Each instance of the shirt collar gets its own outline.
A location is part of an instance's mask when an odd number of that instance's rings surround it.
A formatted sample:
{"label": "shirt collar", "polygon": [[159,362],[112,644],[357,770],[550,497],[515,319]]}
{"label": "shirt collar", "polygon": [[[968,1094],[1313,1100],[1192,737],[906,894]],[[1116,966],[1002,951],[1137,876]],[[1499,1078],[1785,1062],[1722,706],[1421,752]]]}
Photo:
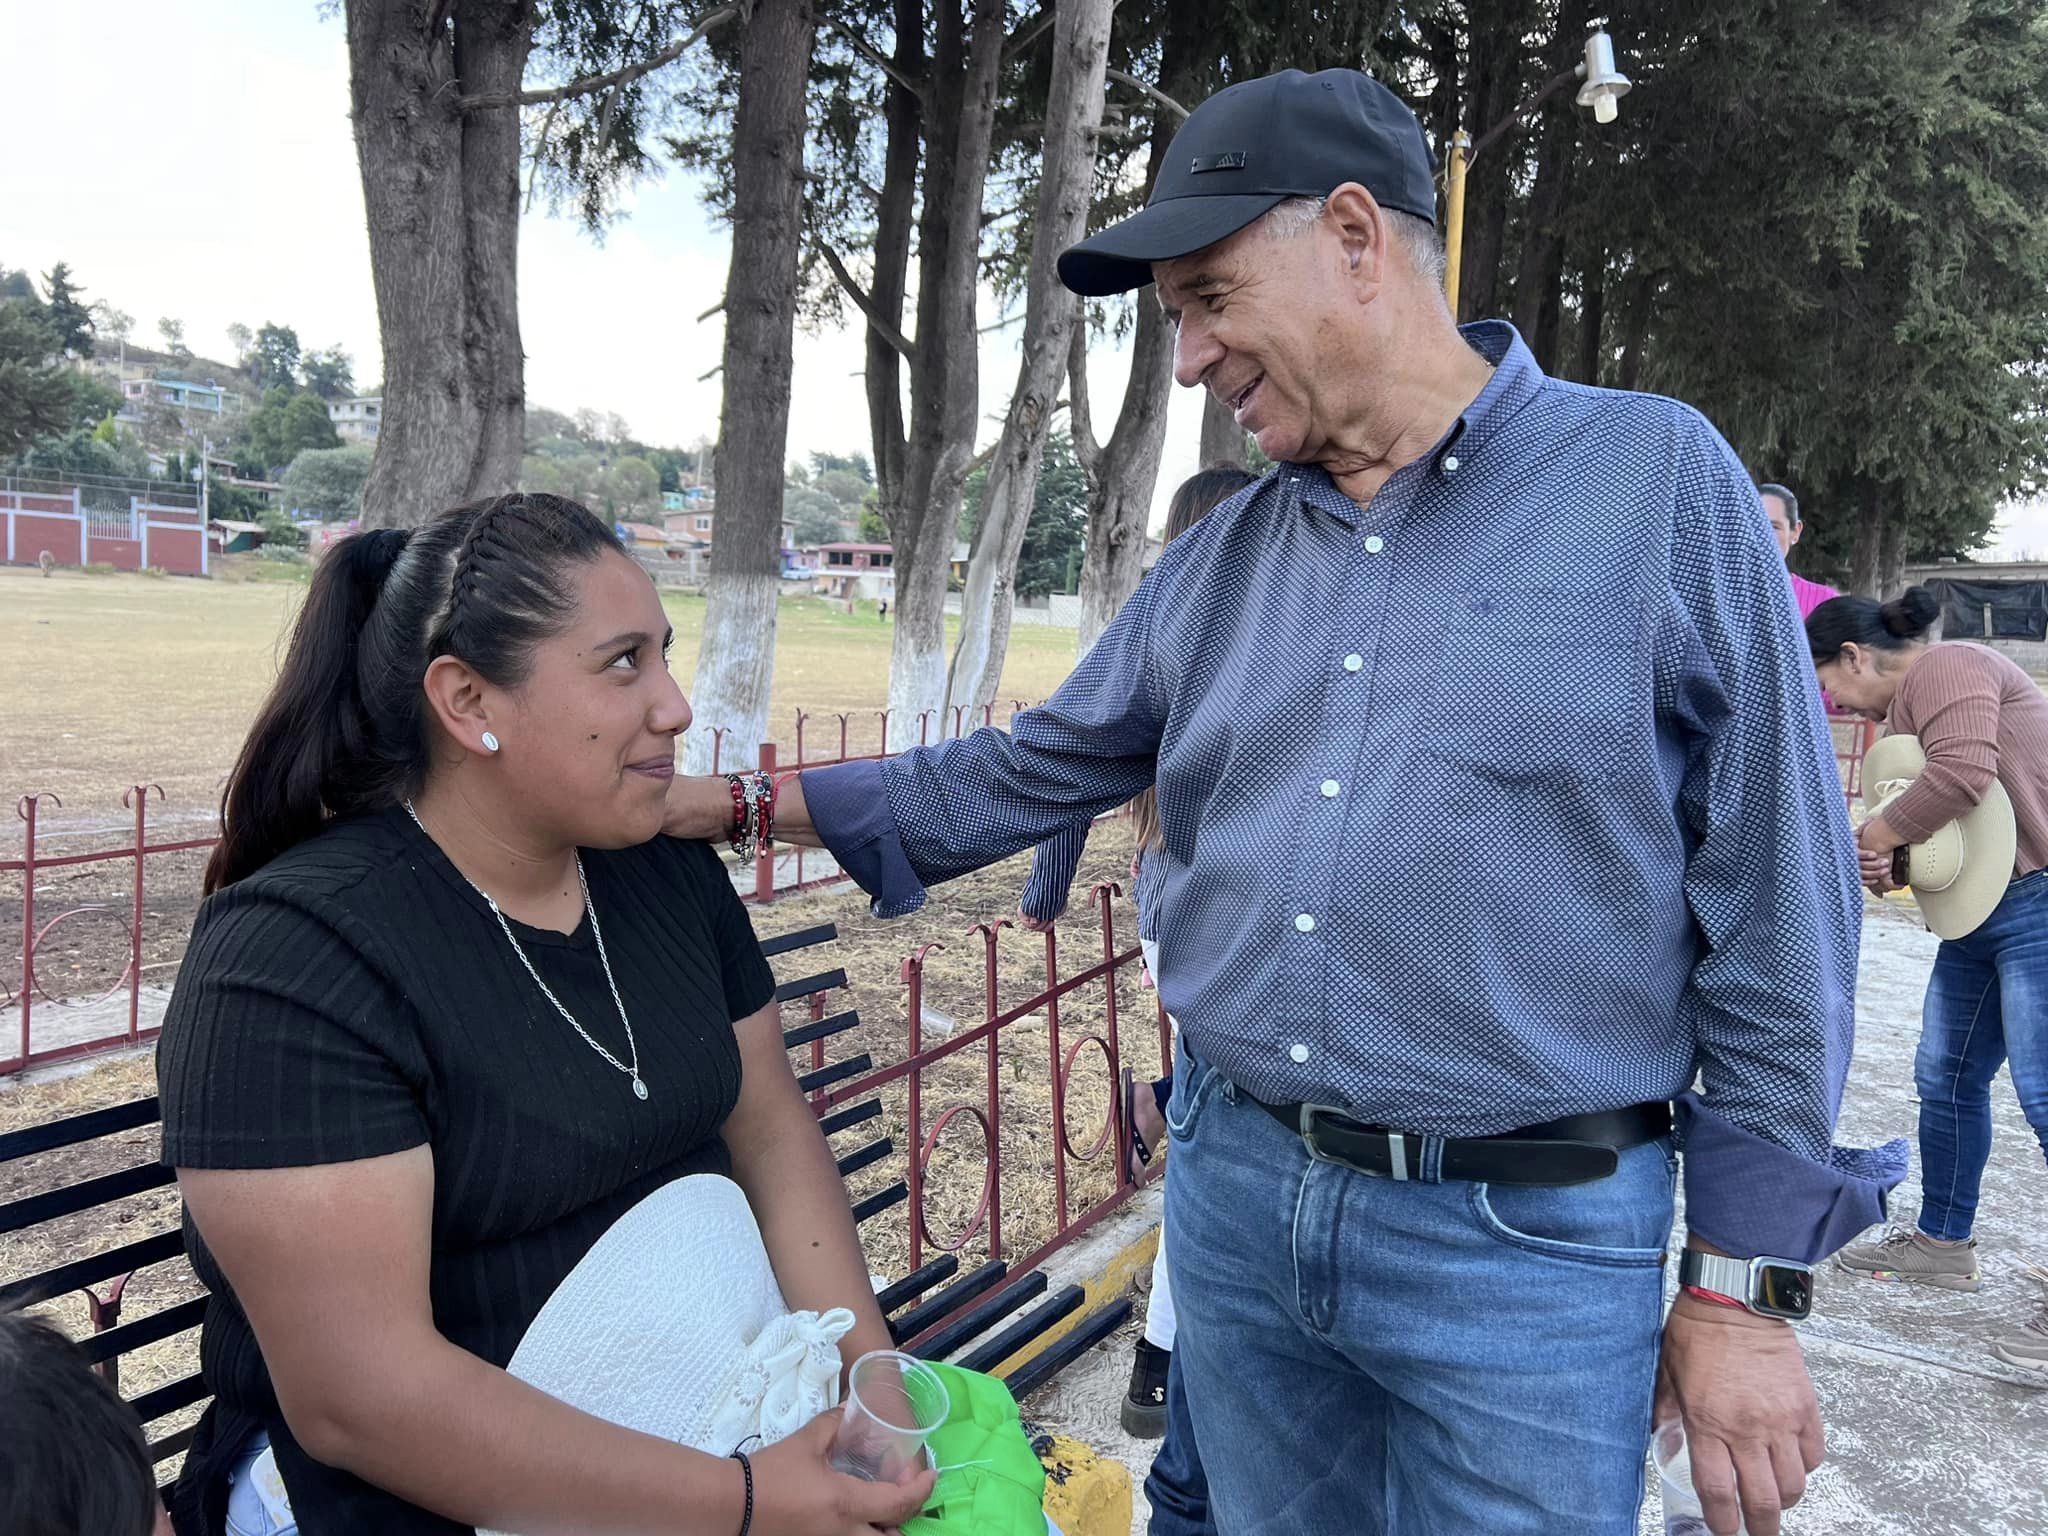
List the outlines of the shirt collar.
{"label": "shirt collar", "polygon": [[[1546,377],[1511,322],[1489,319],[1460,326],[1460,333],[1470,347],[1495,368],[1486,385],[1424,457],[1433,476],[1464,468],[1473,454],[1477,452],[1540,391]],[[1361,514],[1357,504],[1338,490],[1324,469],[1314,465],[1286,465],[1281,468],[1280,485],[1299,496],[1304,511],[1312,507],[1355,527]]]}

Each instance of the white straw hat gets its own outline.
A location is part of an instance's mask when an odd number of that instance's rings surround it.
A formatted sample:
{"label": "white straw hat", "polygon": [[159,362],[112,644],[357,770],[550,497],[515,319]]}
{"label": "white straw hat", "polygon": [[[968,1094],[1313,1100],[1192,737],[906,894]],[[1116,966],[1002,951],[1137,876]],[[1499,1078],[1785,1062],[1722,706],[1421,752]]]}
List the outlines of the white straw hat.
{"label": "white straw hat", "polygon": [[763,1446],[783,1439],[838,1402],[841,1362],[837,1343],[856,1323],[852,1311],[789,1312],[746,1198],[735,1182],[715,1174],[679,1178],[646,1197],[610,1227],[558,1287],[529,1326],[508,1367],[509,1374],[599,1418],[723,1457],[756,1437]]}
{"label": "white straw hat", "polygon": [[[2008,795],[1995,777],[1979,803],[1908,849],[1908,882],[1929,929],[1943,939],[1962,939],[1981,925],[2002,901],[2013,876],[2016,853],[2016,821]],[[1926,771],[1927,761],[1918,737],[1905,734],[1885,736],[1871,747],[1862,764],[1862,792],[1870,815],[1877,815]]]}

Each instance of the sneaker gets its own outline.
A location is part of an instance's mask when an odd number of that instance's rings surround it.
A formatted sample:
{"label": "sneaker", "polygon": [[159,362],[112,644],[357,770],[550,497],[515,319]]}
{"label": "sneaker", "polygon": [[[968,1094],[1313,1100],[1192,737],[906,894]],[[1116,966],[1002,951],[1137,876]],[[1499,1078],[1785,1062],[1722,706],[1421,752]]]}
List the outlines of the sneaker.
{"label": "sneaker", "polygon": [[1165,1436],[1167,1386],[1171,1354],[1140,1338],[1136,1345],[1130,1382],[1120,1415],[1123,1429],[1136,1439],[1160,1440]]}
{"label": "sneaker", "polygon": [[2036,1266],[2028,1271],[2029,1276],[2041,1284],[2044,1292],[2042,1305],[2038,1313],[2015,1333],[1994,1341],[1991,1352],[2003,1362],[2039,1374],[2043,1386],[2048,1386],[2048,1268]]}
{"label": "sneaker", "polygon": [[1851,1245],[1835,1255],[1838,1267],[1853,1274],[1879,1280],[1923,1284],[1960,1292],[1977,1292],[1981,1279],[1975,1240],[1955,1245],[1938,1244],[1912,1229],[1894,1228],[1875,1243]]}

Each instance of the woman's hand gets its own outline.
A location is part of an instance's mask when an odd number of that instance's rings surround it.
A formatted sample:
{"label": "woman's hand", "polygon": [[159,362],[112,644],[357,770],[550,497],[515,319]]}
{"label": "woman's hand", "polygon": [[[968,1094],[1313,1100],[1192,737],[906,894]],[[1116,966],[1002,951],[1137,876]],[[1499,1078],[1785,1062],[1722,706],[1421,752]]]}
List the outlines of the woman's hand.
{"label": "woman's hand", "polygon": [[760,1536],[873,1536],[877,1532],[891,1532],[923,1510],[936,1479],[929,1470],[901,1483],[871,1483],[841,1473],[828,1464],[841,1412],[837,1408],[817,1418],[795,1435],[753,1457],[755,1497],[754,1531]]}
{"label": "woman's hand", "polygon": [[1867,819],[1857,831],[1857,845],[1860,876],[1863,884],[1874,894],[1881,896],[1898,887],[1898,881],[1894,879],[1894,852],[1904,844],[1880,815]]}

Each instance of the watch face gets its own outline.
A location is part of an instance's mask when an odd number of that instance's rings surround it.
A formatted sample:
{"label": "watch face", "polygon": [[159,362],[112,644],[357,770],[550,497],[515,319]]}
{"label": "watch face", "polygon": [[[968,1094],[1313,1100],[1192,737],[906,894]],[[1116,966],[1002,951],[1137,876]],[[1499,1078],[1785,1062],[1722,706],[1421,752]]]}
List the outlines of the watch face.
{"label": "watch face", "polygon": [[1808,1316],[1812,1307],[1813,1287],[1810,1269],[1800,1265],[1765,1262],[1757,1264],[1753,1271],[1752,1304],[1760,1313],[1800,1321]]}

